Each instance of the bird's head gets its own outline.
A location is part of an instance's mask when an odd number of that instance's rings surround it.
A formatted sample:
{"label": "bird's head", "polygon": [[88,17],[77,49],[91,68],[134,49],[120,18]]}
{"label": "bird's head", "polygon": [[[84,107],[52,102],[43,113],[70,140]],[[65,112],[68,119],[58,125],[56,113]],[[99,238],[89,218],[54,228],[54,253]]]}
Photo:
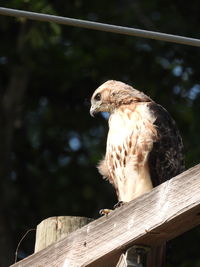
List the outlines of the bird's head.
{"label": "bird's head", "polygon": [[152,101],[149,97],[142,92],[139,91],[135,89],[129,85],[122,82],[113,80],[109,80],[96,89],[91,98],[91,105],[90,112],[91,116],[99,112],[107,112],[112,113],[117,107],[135,102],[148,102]]}

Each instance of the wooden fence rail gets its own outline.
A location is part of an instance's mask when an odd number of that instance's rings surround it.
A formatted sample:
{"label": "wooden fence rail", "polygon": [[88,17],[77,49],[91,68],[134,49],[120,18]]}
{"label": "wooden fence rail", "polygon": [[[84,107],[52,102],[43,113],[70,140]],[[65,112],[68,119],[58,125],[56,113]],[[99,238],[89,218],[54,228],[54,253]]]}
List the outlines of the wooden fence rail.
{"label": "wooden fence rail", "polygon": [[128,203],[112,212],[108,216],[104,216],[92,222],[78,230],[70,234],[63,239],[11,266],[13,267],[59,267],[102,266],[115,266],[121,254],[127,249],[135,244],[151,246],[167,241],[200,224],[200,164],[179,175],[155,188],[150,192]]}

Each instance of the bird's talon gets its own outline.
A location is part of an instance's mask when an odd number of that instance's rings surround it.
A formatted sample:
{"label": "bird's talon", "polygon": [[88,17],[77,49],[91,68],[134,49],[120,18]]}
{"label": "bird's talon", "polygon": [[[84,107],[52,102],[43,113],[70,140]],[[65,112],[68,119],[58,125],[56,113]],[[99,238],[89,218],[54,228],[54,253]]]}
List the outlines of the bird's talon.
{"label": "bird's talon", "polygon": [[106,215],[106,216],[113,210],[109,209],[101,209],[99,212],[99,213],[101,216]]}
{"label": "bird's talon", "polygon": [[121,201],[120,201],[114,205],[114,209],[118,208],[124,205],[125,202]]}

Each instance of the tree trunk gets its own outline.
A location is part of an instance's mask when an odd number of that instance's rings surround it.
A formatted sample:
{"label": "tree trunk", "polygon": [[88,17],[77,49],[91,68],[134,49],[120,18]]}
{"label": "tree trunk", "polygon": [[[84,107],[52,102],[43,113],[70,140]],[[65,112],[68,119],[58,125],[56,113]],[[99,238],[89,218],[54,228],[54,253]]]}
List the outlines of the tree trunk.
{"label": "tree trunk", "polygon": [[0,141],[0,194],[0,238],[0,267],[5,267],[9,265],[14,262],[14,255],[17,244],[14,244],[13,235],[13,218],[12,214],[14,213],[12,206],[17,200],[15,198],[15,188],[11,178],[12,164],[12,154],[13,135],[16,124],[17,119],[19,119],[23,97],[27,86],[29,75],[25,66],[14,66],[12,71],[10,80],[8,85],[2,97],[0,105]]}

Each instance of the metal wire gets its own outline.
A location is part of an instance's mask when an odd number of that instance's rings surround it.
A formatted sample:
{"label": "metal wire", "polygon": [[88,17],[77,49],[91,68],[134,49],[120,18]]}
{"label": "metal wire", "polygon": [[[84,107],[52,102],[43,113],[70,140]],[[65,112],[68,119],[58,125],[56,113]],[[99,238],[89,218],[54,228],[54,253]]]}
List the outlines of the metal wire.
{"label": "metal wire", "polygon": [[163,41],[170,42],[187,45],[200,47],[200,39],[190,38],[182,36],[175,35],[157,32],[144,30],[133,28],[114,25],[101,23],[65,17],[58,16],[32,12],[13,9],[0,7],[0,15],[4,15],[18,17],[23,17],[29,19],[40,21],[52,22],[65,25],[78,27],[90,29],[94,30],[103,31],[114,33],[122,34],[126,35],[152,39]]}

